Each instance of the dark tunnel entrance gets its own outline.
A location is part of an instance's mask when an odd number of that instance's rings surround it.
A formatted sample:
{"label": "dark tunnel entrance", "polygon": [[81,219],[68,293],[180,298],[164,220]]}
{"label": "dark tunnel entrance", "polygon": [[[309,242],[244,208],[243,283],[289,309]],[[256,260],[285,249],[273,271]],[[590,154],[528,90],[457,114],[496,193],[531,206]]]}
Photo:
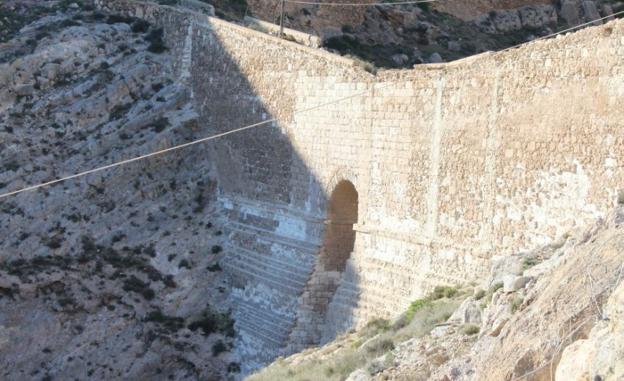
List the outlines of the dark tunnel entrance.
{"label": "dark tunnel entrance", "polygon": [[327,224],[320,260],[324,271],[333,271],[344,272],[347,261],[354,247],[355,237],[355,232],[352,226],[357,223],[358,215],[358,194],[353,184],[348,181],[344,180],[338,183],[331,195],[329,202],[327,216]]}

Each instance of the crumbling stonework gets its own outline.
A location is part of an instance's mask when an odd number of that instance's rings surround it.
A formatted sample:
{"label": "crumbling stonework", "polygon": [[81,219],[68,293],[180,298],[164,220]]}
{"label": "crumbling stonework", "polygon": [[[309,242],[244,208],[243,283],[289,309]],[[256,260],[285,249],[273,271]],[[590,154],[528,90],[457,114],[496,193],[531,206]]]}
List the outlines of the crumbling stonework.
{"label": "crumbling stonework", "polygon": [[179,50],[185,40],[192,39],[190,82],[201,122],[219,133],[275,117],[274,123],[222,138],[209,146],[219,173],[221,209],[229,224],[229,256],[225,266],[238,283],[235,317],[251,367],[277,355],[289,342],[301,303],[300,296],[313,273],[322,244],[328,198],[341,180],[352,182],[359,196],[355,246],[326,315],[333,332],[359,325],[376,316],[391,316],[439,283],[464,283],[484,277],[492,255],[508,254],[541,246],[570,230],[603,216],[624,182],[621,159],[624,155],[624,135],[622,131],[624,91],[624,23],[620,21],[501,53],[485,54],[450,64],[424,65],[409,71],[381,71],[374,76],[350,60],[284,41],[207,16],[141,2],[114,0],[100,3],[102,7],[147,18],[164,26],[169,45]]}

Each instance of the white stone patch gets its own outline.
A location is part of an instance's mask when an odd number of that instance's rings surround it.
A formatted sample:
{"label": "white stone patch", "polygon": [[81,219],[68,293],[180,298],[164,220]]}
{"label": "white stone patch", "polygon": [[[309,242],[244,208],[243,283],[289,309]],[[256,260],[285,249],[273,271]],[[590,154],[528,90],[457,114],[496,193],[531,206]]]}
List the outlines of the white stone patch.
{"label": "white stone patch", "polygon": [[621,102],[622,97],[624,97],[624,76],[613,76],[608,79],[606,86],[608,91],[609,99],[609,104],[617,104],[617,102]]}
{"label": "white stone patch", "polygon": [[[498,195],[496,199],[498,205],[497,212],[494,218],[494,223],[499,224],[505,219],[524,223],[527,228],[525,232],[526,240],[517,241],[524,245],[519,249],[526,250],[546,244],[575,226],[581,225],[589,220],[593,220],[601,217],[602,213],[597,206],[588,201],[592,184],[589,177],[578,160],[574,160],[575,172],[542,171],[537,174],[535,182],[522,194],[518,193],[509,198]],[[505,237],[503,241],[504,245],[513,244],[509,237]],[[517,176],[527,176],[522,168]],[[505,181],[498,179],[498,183],[505,186]]]}
{"label": "white stone patch", "polygon": [[300,240],[304,241],[307,237],[306,230],[306,222],[301,219],[291,217],[277,214],[275,218],[278,222],[278,226],[276,229],[276,233],[283,236]]}

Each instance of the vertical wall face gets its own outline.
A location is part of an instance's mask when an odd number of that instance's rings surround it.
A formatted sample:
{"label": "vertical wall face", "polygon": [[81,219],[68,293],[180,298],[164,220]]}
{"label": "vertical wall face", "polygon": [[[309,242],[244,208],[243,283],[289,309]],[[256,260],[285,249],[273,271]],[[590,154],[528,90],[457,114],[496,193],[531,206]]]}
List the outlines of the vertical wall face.
{"label": "vertical wall face", "polygon": [[[318,344],[327,337],[332,338],[344,327],[335,321],[336,317],[350,317],[353,306],[348,303],[339,304],[340,297],[336,297],[337,290],[342,284],[343,290],[347,282],[346,277],[350,274],[346,272],[354,248],[356,233],[354,226],[358,220],[358,194],[353,184],[346,180],[341,180],[332,192],[328,202],[324,236],[315,267],[303,291],[298,308],[296,319],[296,324],[289,338],[289,351],[299,351],[309,346]],[[357,302],[357,294],[348,300]]]}
{"label": "vertical wall face", "polygon": [[[219,174],[223,218],[228,222],[228,260],[223,265],[236,282],[232,297],[242,351],[249,367],[258,366],[279,354],[334,337],[336,333],[375,317],[391,317],[437,284],[466,282],[484,276],[491,256],[535,248],[603,215],[615,200],[618,189],[624,188],[622,161],[624,154],[624,23],[620,21],[500,54],[486,55],[448,65],[426,66],[410,71],[384,71],[374,77],[344,59],[282,41],[217,20],[168,8],[120,0],[106,3],[163,24],[173,50],[181,52],[180,69],[189,68],[189,81],[204,126],[216,133],[275,118],[275,122],[214,141],[207,146]],[[322,243],[336,234],[323,223],[332,219],[331,193],[347,180],[358,192],[354,247],[345,263],[341,257],[334,271],[325,271]],[[317,296],[329,297],[319,309],[308,298]],[[315,275],[323,274],[324,281],[313,283]]]}

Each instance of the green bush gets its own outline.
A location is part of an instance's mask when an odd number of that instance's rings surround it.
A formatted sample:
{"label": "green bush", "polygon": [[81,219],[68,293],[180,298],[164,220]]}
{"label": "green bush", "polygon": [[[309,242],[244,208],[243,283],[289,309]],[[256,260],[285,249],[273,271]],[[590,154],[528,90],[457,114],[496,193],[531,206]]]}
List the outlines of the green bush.
{"label": "green bush", "polygon": [[467,324],[462,327],[462,333],[466,335],[474,335],[478,333],[479,333],[480,329],[479,326],[472,324]]}
{"label": "green bush", "polygon": [[160,309],[149,312],[143,321],[156,323],[166,329],[167,331],[172,332],[178,331],[184,327],[184,319],[180,317],[176,317],[168,316],[162,313]]}
{"label": "green bush", "polygon": [[385,337],[381,337],[372,341],[365,346],[366,351],[370,353],[375,355],[379,355],[390,351],[395,348],[394,342],[391,338]]}
{"label": "green bush", "polygon": [[436,286],[433,291],[429,298],[432,300],[436,300],[444,298],[451,298],[456,295],[458,291],[456,287],[444,286]]}
{"label": "green bush", "polygon": [[124,280],[123,287],[122,287],[124,291],[134,292],[140,294],[147,300],[152,300],[155,296],[155,292],[149,287],[149,283],[144,282],[135,276],[133,275],[128,278]]}
{"label": "green bush", "polygon": [[384,332],[390,329],[391,325],[389,320],[380,318],[369,321],[363,330],[368,333],[375,334],[379,333],[380,332]]}
{"label": "green bush", "polygon": [[536,258],[531,257],[527,257],[523,259],[523,270],[525,270],[534,266],[538,264],[539,262],[540,261]]}
{"label": "green bush", "polygon": [[206,269],[211,272],[223,271],[222,270],[222,269],[218,262],[212,265],[207,267]]}
{"label": "green bush", "polygon": [[411,322],[413,320],[414,316],[417,312],[425,307],[428,307],[432,305],[432,304],[431,300],[427,299],[418,299],[410,304],[410,305],[404,316],[407,323]]}
{"label": "green bush", "polygon": [[223,341],[219,340],[212,346],[212,353],[213,357],[215,357],[222,353],[227,351],[227,348]]}
{"label": "green bush", "polygon": [[492,297],[495,292],[503,287],[503,283],[502,282],[498,282],[491,286],[485,294],[486,295],[482,298],[483,300],[480,306],[482,309],[486,307],[491,301]]}
{"label": "green bush", "polygon": [[520,308],[525,299],[521,298],[523,297],[517,296],[513,299],[511,306],[511,312],[513,313],[517,312]]}
{"label": "green bush", "polygon": [[147,49],[150,52],[158,54],[165,52],[167,49],[163,39],[164,35],[164,31],[163,28],[158,28],[151,31],[145,38],[146,41],[150,43]]}
{"label": "green bush", "polygon": [[132,23],[131,28],[132,32],[137,33],[145,33],[149,30],[150,24],[150,23],[146,21],[141,19],[137,19]]}
{"label": "green bush", "polygon": [[216,312],[209,310],[205,310],[201,318],[189,324],[188,328],[193,331],[201,330],[203,335],[207,336],[213,333],[221,333],[232,338],[235,334],[234,327],[234,321],[229,314]]}

